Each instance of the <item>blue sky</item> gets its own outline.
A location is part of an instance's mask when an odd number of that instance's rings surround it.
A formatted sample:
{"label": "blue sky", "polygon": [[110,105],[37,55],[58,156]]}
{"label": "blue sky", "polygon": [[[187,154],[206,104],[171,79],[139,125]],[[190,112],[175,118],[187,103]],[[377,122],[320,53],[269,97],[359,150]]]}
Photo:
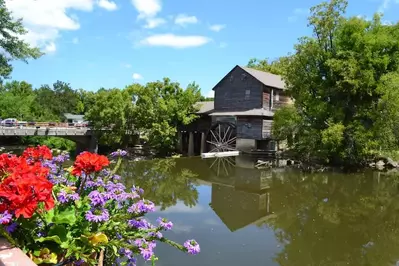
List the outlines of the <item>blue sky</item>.
{"label": "blue sky", "polygon": [[[6,4],[16,17],[22,17],[29,32],[24,38],[31,44],[42,48],[46,55],[28,64],[15,63],[12,78],[18,80],[26,80],[36,87],[42,84],[50,84],[58,80],[69,82],[75,88],[97,90],[101,87],[110,88],[116,87],[122,88],[135,82],[144,83],[168,77],[184,86],[193,81],[200,85],[204,95],[208,95],[213,86],[235,65],[245,65],[250,58],[276,58],[292,51],[294,45],[299,37],[310,34],[307,24],[308,9],[321,0],[284,0],[280,1],[262,0],[172,0],[6,0]],[[350,0],[347,15],[371,17],[377,11],[384,12],[386,21],[396,22],[399,9],[399,0]]]}

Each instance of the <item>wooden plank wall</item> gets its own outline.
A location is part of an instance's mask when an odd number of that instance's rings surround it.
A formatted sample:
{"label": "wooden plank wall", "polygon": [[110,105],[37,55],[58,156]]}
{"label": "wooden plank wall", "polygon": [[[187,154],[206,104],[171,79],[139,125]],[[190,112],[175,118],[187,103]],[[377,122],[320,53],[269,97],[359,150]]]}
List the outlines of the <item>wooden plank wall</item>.
{"label": "wooden plank wall", "polygon": [[262,138],[262,131],[263,125],[262,118],[254,117],[238,117],[237,120],[237,138],[250,139],[261,140]]}
{"label": "wooden plank wall", "polygon": [[273,120],[263,120],[262,123],[262,138],[265,139],[271,138],[271,133]]}
{"label": "wooden plank wall", "polygon": [[[215,100],[214,107],[215,111],[241,111],[253,109],[258,108],[262,108],[262,99],[263,87],[261,83],[250,75],[240,68],[236,67],[225,77],[220,82],[215,89]],[[245,93],[248,89],[251,93]]]}
{"label": "wooden plank wall", "polygon": [[274,98],[272,111],[278,110],[279,109],[284,106],[291,104],[292,104],[292,102],[291,98],[283,94],[284,93],[280,91],[279,94],[279,101],[276,101]]}

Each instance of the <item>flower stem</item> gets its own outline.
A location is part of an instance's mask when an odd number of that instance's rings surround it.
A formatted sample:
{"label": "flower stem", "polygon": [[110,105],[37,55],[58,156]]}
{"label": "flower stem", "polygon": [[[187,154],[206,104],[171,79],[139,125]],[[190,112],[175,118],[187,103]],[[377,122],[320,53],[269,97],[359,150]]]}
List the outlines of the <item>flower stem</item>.
{"label": "flower stem", "polygon": [[4,225],[2,225],[0,230],[1,234],[2,235],[6,238],[9,243],[14,246],[17,246],[17,243],[16,242],[6,230],[5,231]]}
{"label": "flower stem", "polygon": [[38,216],[40,220],[44,223],[45,227],[48,228],[48,224],[47,223],[41,214],[36,210],[35,212]]}

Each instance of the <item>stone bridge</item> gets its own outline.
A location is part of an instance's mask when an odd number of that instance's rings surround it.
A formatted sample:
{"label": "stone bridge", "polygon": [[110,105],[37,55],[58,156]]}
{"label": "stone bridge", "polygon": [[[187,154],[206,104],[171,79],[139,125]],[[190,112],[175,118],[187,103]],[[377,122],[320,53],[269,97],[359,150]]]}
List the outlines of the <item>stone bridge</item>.
{"label": "stone bridge", "polygon": [[93,133],[91,129],[87,127],[24,127],[0,127],[0,137],[3,136],[46,136],[59,137],[67,139],[76,142],[76,149],[77,153],[84,151],[97,152],[98,145],[97,144],[97,140]]}

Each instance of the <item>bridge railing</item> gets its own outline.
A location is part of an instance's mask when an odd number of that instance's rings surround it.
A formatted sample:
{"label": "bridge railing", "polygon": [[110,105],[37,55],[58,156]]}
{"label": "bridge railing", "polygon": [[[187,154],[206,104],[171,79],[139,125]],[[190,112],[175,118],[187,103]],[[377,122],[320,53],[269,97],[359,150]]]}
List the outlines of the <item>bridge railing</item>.
{"label": "bridge railing", "polygon": [[90,127],[86,124],[71,123],[57,122],[22,122],[24,123],[17,122],[19,123],[4,124],[0,124],[0,127],[22,127],[37,128],[44,127],[49,128],[53,127],[72,128],[86,128]]}

